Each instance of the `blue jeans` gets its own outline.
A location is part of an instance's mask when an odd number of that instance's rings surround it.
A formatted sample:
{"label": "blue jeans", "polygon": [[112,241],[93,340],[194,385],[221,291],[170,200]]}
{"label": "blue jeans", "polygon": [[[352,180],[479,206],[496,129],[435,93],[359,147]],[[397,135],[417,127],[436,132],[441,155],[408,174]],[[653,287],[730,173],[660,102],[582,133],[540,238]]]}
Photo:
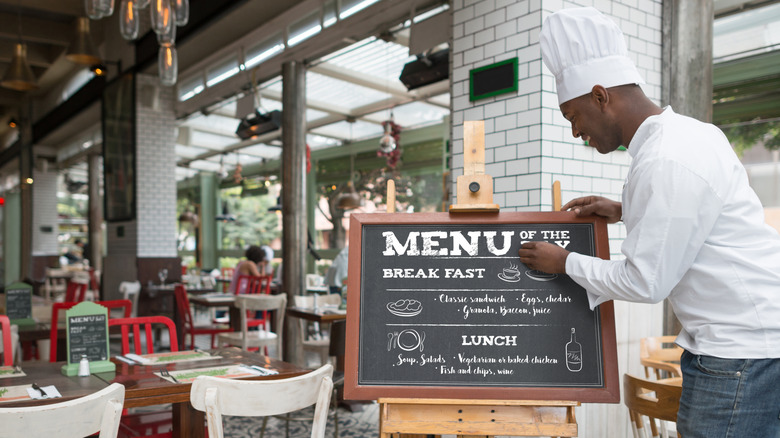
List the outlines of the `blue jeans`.
{"label": "blue jeans", "polygon": [[685,351],[681,358],[681,368],[683,375],[683,383],[677,422],[677,429],[683,438],[780,438],[780,359],[726,359],[709,356],[697,355]]}

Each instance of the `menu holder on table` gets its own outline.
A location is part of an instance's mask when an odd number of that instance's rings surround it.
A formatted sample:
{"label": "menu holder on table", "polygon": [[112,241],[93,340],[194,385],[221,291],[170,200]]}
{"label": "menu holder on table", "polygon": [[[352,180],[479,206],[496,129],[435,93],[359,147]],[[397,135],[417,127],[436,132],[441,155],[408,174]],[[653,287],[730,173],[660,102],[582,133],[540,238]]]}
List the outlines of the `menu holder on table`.
{"label": "menu holder on table", "polygon": [[108,309],[95,303],[89,302],[82,302],[66,311],[67,357],[67,364],[62,366],[62,373],[68,376],[74,376],[78,374],[79,363],[82,356],[86,356],[89,362],[90,373],[115,372],[116,366],[110,360],[108,330]]}
{"label": "menu holder on table", "polygon": [[173,383],[190,383],[200,376],[208,376],[224,378],[237,378],[263,376],[267,375],[278,374],[277,371],[257,366],[244,365],[240,364],[228,365],[195,369],[172,371],[168,371],[168,377],[160,372],[155,372],[154,374]]}
{"label": "menu holder on table", "polygon": [[13,366],[4,366],[0,368],[0,378],[10,378],[26,376],[26,375],[21,368]]}
{"label": "menu holder on table", "polygon": [[11,324],[22,325],[28,325],[35,324],[35,320],[32,317],[32,286],[25,283],[18,282],[10,285],[5,289],[5,308],[6,314],[10,320]]}
{"label": "menu holder on table", "polygon": [[130,354],[125,355],[125,357],[143,365],[156,365],[177,362],[202,361],[203,360],[219,359],[221,356],[211,354],[205,351],[196,350],[194,351],[185,351],[158,353],[142,355]]}

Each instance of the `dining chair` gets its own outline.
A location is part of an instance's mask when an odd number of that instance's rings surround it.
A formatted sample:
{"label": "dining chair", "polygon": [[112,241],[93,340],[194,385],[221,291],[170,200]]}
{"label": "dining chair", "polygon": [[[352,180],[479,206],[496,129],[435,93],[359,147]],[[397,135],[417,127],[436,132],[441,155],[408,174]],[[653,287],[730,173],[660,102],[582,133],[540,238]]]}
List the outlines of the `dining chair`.
{"label": "dining chair", "polygon": [[[330,339],[328,333],[328,323],[317,324],[299,317],[299,339],[303,347],[304,352],[308,351],[312,351],[318,354],[320,358],[320,366],[328,363],[329,357]],[[338,306],[341,302],[341,296],[338,294],[329,294],[316,297],[318,306],[323,306],[332,305]],[[313,308],[315,296],[295,296],[294,301],[295,307],[308,308]]]}
{"label": "dining chair", "polygon": [[[260,276],[240,275],[236,281],[235,295],[246,294],[270,294],[270,288],[272,276],[268,275]],[[258,312],[260,315],[250,312],[247,323],[251,327],[255,327],[261,325],[265,327],[268,321],[267,312]],[[211,318],[214,324],[230,324],[230,318],[228,312],[224,316]]]}
{"label": "dining chair", "polygon": [[[57,362],[59,318],[60,311],[69,309],[80,303],[76,302],[56,302],[52,304],[49,343],[49,362]],[[108,308],[109,322],[110,324],[112,310],[121,310],[124,317],[130,317],[132,309],[132,302],[128,300],[110,300],[106,301],[96,301],[95,303]]]}
{"label": "dining chair", "polygon": [[66,289],[65,297],[64,302],[81,302],[86,299],[87,293],[88,283],[79,281],[73,280],[68,281]]}
{"label": "dining chair", "polygon": [[2,348],[3,357],[2,366],[13,366],[13,357],[14,347],[12,344],[12,337],[10,319],[5,315],[0,315],[0,330],[2,333]]}
{"label": "dining chair", "polygon": [[7,408],[0,408],[0,436],[7,437],[49,437],[80,438],[98,433],[100,438],[113,438],[117,437],[120,419],[120,414],[123,407],[125,392],[124,384],[114,383],[101,390],[86,396],[58,403],[29,407]]}
{"label": "dining chair", "polygon": [[[170,342],[170,351],[178,352],[178,338],[174,320],[164,316],[143,316],[139,317],[118,318],[109,320],[109,327],[119,327],[121,334],[121,355],[132,353],[139,355],[154,353],[154,334],[157,328],[163,325],[168,330]],[[172,436],[172,409],[166,408],[151,411],[147,410],[125,411],[122,416],[120,434],[124,437],[131,437],[152,436],[158,438],[164,438]],[[133,348],[129,347],[132,339]]]}
{"label": "dining chair", "polygon": [[190,393],[190,402],[195,409],[206,413],[209,438],[223,438],[222,416],[264,417],[262,434],[265,428],[267,417],[296,411],[314,405],[311,438],[323,438],[326,428],[327,416],[333,385],[331,378],[333,371],[332,366],[328,364],[306,374],[285,379],[254,381],[229,379],[201,376],[193,381]]}
{"label": "dining chair", "polygon": [[121,350],[122,355],[131,353],[130,344],[131,338],[134,346],[132,353],[139,355],[154,353],[154,335],[156,328],[160,324],[164,325],[168,330],[170,342],[170,350],[174,352],[178,351],[178,337],[174,321],[168,317],[162,316],[144,316],[140,317],[130,317],[109,319],[109,327],[120,327],[122,341]]}
{"label": "dining chair", "polygon": [[44,297],[47,302],[49,302],[55,299],[57,295],[64,294],[67,287],[67,282],[66,278],[68,274],[66,270],[54,268],[45,268],[45,276],[43,289],[44,293]]}
{"label": "dining chair", "polygon": [[119,283],[119,291],[123,298],[132,302],[132,311],[130,316],[137,316],[138,297],[139,297],[141,289],[141,285],[140,281],[124,281]]}
{"label": "dining chair", "polygon": [[681,377],[682,375],[680,368],[680,358],[684,349],[674,344],[676,336],[660,336],[656,337],[647,337],[640,339],[640,363],[644,366],[646,378],[651,378],[651,372],[654,373],[656,379],[661,379],[667,377]]}
{"label": "dining chair", "polygon": [[211,348],[215,348],[216,344],[215,340],[217,335],[223,333],[232,332],[232,328],[228,325],[220,324],[196,324],[185,286],[179,283],[174,288],[175,299],[178,311],[181,316],[184,331],[183,335],[185,344],[187,335],[190,335],[190,349],[195,349],[195,335],[210,335],[211,339]]}
{"label": "dining chair", "polygon": [[[240,295],[235,298],[234,306],[239,308],[241,316],[241,332],[220,333],[217,338],[220,345],[238,346],[245,350],[263,347],[276,346],[276,357],[281,360],[283,347],[282,338],[282,333],[287,304],[286,294],[272,295],[259,294],[261,295]],[[254,330],[249,329],[247,311],[269,311],[274,311],[274,326],[278,332],[274,332],[259,326]]]}
{"label": "dining chair", "polygon": [[[664,437],[668,438],[669,434],[666,422],[672,423],[676,422],[682,388],[678,378],[661,380],[653,380],[645,379],[628,374],[624,374],[623,383],[624,402],[628,409],[634,438]],[[647,434],[646,424],[649,424],[651,435]],[[675,431],[673,436],[680,436]],[[669,381],[676,381],[676,383],[669,383]]]}

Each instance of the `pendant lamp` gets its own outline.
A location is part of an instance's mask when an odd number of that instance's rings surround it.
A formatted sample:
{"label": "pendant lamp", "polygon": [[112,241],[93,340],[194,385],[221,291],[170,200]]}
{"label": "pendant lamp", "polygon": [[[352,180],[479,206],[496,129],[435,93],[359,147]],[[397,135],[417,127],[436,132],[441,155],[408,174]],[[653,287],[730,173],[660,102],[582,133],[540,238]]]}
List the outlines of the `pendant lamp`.
{"label": "pendant lamp", "polygon": [[92,65],[100,63],[100,58],[90,35],[89,23],[89,19],[85,17],[79,17],[77,20],[77,30],[76,35],[69,47],[66,53],[66,58],[72,62],[84,65]]}
{"label": "pendant lamp", "polygon": [[121,34],[124,39],[129,41],[137,39],[140,27],[140,21],[139,19],[136,0],[122,0],[120,8],[120,23],[119,25]]}
{"label": "pendant lamp", "polygon": [[3,87],[19,91],[26,91],[33,90],[38,88],[35,77],[27,61],[26,54],[26,45],[22,43],[16,43],[14,54],[10,64],[0,84]]}
{"label": "pendant lamp", "polygon": [[165,86],[171,86],[176,84],[178,67],[177,52],[174,44],[165,44],[160,46],[158,57],[158,74],[161,84]]}
{"label": "pendant lamp", "polygon": [[15,46],[14,53],[10,64],[3,78],[0,82],[0,86],[19,91],[27,91],[37,89],[38,87],[35,76],[31,69],[27,60],[27,47],[22,41],[22,32],[21,28],[22,24],[21,15],[21,1],[18,6],[17,14],[18,22],[18,42]]}
{"label": "pendant lamp", "polygon": [[173,12],[170,0],[153,0],[150,10],[151,22],[151,26],[155,33],[159,35],[162,34],[166,34],[170,33],[173,26]]}
{"label": "pendant lamp", "polygon": [[189,0],[171,0],[172,4],[175,14],[175,22],[176,26],[184,26],[188,23],[189,17]]}

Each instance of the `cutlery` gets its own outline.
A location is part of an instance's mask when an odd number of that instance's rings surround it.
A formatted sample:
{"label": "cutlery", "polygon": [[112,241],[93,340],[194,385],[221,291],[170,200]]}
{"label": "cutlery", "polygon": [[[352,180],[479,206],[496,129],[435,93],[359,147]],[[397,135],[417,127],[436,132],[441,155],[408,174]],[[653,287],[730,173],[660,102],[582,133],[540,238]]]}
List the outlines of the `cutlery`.
{"label": "cutlery", "polygon": [[164,367],[160,369],[160,372],[162,376],[167,377],[171,379],[176,383],[180,383],[176,378],[175,376],[171,375],[166,367]]}
{"label": "cutlery", "polygon": [[42,398],[48,398],[48,394],[39,386],[38,387],[37,383],[32,383],[32,388],[40,392]]}

